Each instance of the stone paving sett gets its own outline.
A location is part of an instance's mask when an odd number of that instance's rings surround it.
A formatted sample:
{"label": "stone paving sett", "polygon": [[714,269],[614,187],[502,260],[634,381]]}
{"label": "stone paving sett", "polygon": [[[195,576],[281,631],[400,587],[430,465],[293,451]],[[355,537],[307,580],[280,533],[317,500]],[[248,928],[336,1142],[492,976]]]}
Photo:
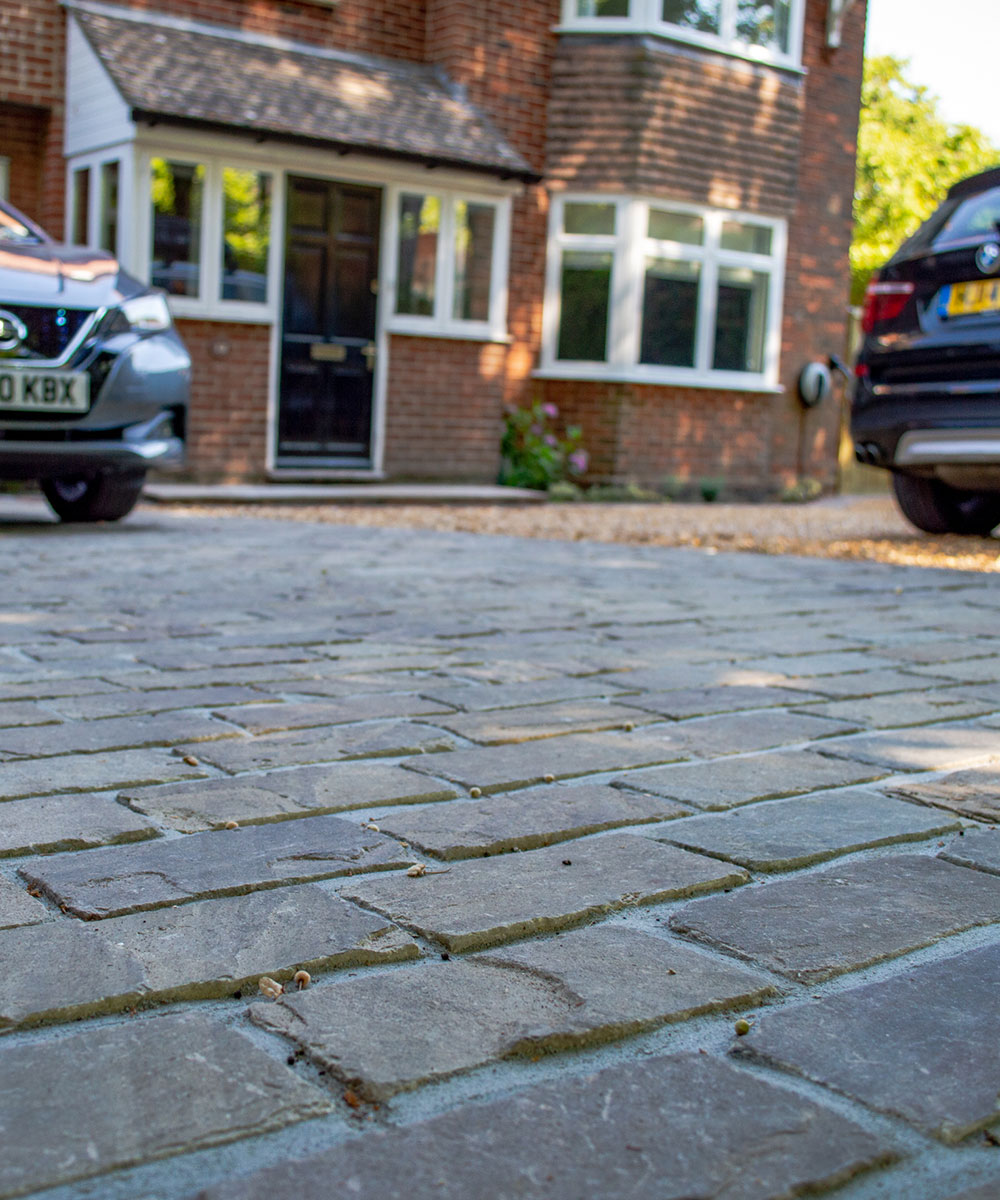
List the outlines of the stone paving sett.
{"label": "stone paving sett", "polygon": [[314,1060],[373,1101],[512,1054],[546,1052],[612,1039],[704,1012],[753,1004],[776,990],[767,978],[730,963],[719,962],[684,945],[622,927],[606,926],[573,931],[542,943],[376,977],[368,976],[250,1006],[255,1024],[291,1038]]}
{"label": "stone paving sett", "polygon": [[901,855],[839,865],[811,875],[773,882],[732,895],[691,902],[670,918],[670,928],[752,960],[800,982],[820,981],[932,943],[951,933],[1000,921],[1000,879],[928,857]]}
{"label": "stone paving sett", "polygon": [[834,759],[809,749],[795,752],[762,753],[702,763],[687,763],[660,769],[640,770],[613,780],[615,784],[638,788],[710,811],[727,809],[759,800],[774,799],[812,791],[873,781],[888,773],[885,769],[847,760]]}
{"label": "stone paving sett", "polygon": [[57,793],[82,793],[126,786],[136,786],[202,778],[209,774],[203,768],[187,763],[167,749],[119,751],[30,760],[11,760],[3,763],[0,773],[0,801]]}
{"label": "stone paving sett", "polygon": [[964,835],[949,842],[941,852],[939,857],[953,863],[990,873],[1000,875],[1000,834],[993,827],[985,830],[968,830]]}
{"label": "stone paving sett", "polygon": [[947,687],[955,682],[945,678],[919,675],[914,672],[891,669],[878,669],[830,676],[799,676],[784,678],[781,683],[782,687],[807,693],[819,693],[834,699],[862,699],[879,695],[911,691],[922,684],[933,687],[940,685]]}
{"label": "stone paving sett", "polygon": [[604,1070],[581,1078],[536,1086],[494,1103],[470,1106],[408,1127],[371,1134],[312,1157],[289,1162],[204,1189],[188,1200],[268,1200],[292,1194],[301,1200],[327,1200],[334,1195],[360,1200],[407,1200],[432,1196],[440,1200],[468,1200],[472,1197],[546,1197],[550,1200],[580,1200],[584,1197],[627,1197],[631,1200],[767,1200],[826,1189],[898,1156],[893,1147],[830,1109],[708,1057],[694,1054],[672,1056]]}
{"label": "stone paving sett", "polygon": [[32,726],[53,724],[58,722],[58,717],[52,712],[33,702],[27,701],[0,701],[0,727]]}
{"label": "stone paving sett", "polygon": [[740,685],[724,685],[713,687],[693,687],[664,692],[647,693],[633,697],[624,698],[621,702],[645,711],[676,719],[713,715],[749,709],[759,709],[802,704],[812,700],[820,701],[826,698],[818,693],[812,694],[779,687]]}
{"label": "stone paving sett", "polygon": [[894,781],[884,790],[925,805],[946,808],[962,816],[981,821],[1000,822],[1000,770],[988,770],[970,769],[949,774],[940,779],[920,782]]}
{"label": "stone paving sett", "polygon": [[353,695],[343,701],[285,702],[213,710],[213,715],[237,725],[255,734],[265,734],[295,729],[334,725],[372,719],[406,717],[452,713],[452,708],[424,699],[419,693],[393,694],[378,693],[374,695]]}
{"label": "stone paving sett", "polygon": [[81,795],[61,795],[9,801],[0,806],[0,857],[65,850],[73,850],[109,844],[142,840],[158,836],[158,829],[105,795]]}
{"label": "stone paving sett", "polygon": [[868,734],[824,747],[823,753],[884,766],[892,771],[933,771],[1000,763],[1000,734],[994,729],[980,725],[961,725],[926,726]]}
{"label": "stone paving sett", "polygon": [[617,700],[623,696],[622,689],[606,677],[590,677],[582,679],[564,677],[511,684],[479,685],[457,684],[450,685],[444,681],[424,681],[420,687],[421,694],[430,699],[466,711],[486,711],[562,701],[605,698]]}
{"label": "stone paving sett", "polygon": [[798,1073],[875,1108],[904,1118],[949,1143],[1000,1120],[997,1099],[1000,1088],[1000,1057],[997,1052],[1000,1017],[1000,945],[993,945],[931,964],[920,965],[890,980],[871,984],[761,1018],[734,1051]]}
{"label": "stone paving sett", "polygon": [[743,753],[856,732],[859,725],[824,718],[761,710],[747,713],[731,713],[694,719],[674,726],[674,732],[690,752],[703,757]]}
{"label": "stone paving sett", "polygon": [[454,788],[438,785],[398,766],[364,762],[292,768],[258,776],[208,780],[200,783],[122,791],[119,797],[133,809],[161,821],[187,834],[222,827],[229,821],[255,823],[336,812],[382,804],[412,804],[451,799],[458,795]]}
{"label": "stone paving sett", "polygon": [[0,1158],[0,1197],[8,1197],[93,1176],[115,1169],[257,1134],[324,1113],[331,1105],[324,1093],[302,1081],[243,1036],[198,1016],[162,1016],[110,1027],[89,1030],[46,1045],[0,1046],[0,1073],[6,1084],[0,1092],[0,1126],[4,1131],[4,1148]]}
{"label": "stone paving sett", "polygon": [[36,757],[140,748],[151,746],[232,738],[239,735],[236,730],[211,717],[187,713],[166,713],[122,718],[110,718],[92,721],[74,721],[52,726],[38,726],[0,731],[0,752]]}
{"label": "stone paving sett", "polygon": [[173,839],[60,855],[22,868],[19,874],[73,914],[90,920],[204,897],[244,893],[252,889],[406,866],[414,861],[392,840],[334,816],[319,816],[191,835]]}
{"label": "stone paving sett", "polygon": [[191,756],[232,773],[355,758],[433,753],[452,750],[455,742],[449,737],[432,727],[403,722],[339,727],[329,732],[324,729],[287,732],[210,745],[178,746],[174,753]]}
{"label": "stone paving sett", "polygon": [[549,784],[512,793],[487,797],[482,800],[454,803],[412,812],[391,812],[378,818],[379,828],[435,857],[446,860],[492,855],[508,851],[531,849],[617,827],[649,823],[684,816],[690,811],[660,798],[602,785],[576,785]]}
{"label": "stone paving sett", "polygon": [[467,713],[437,718],[435,725],[483,745],[496,745],[544,739],[571,733],[584,733],[615,729],[628,729],[635,725],[649,723],[655,720],[654,716],[623,705],[598,701],[567,701],[480,713]]}
{"label": "stone paving sett", "polygon": [[733,810],[723,815],[689,818],[648,836],[737,863],[752,870],[769,871],[790,870],[861,849],[881,845],[925,839],[957,830],[959,823],[871,790],[847,788],[796,799],[775,801]]}
{"label": "stone paving sett", "polygon": [[383,919],[360,910],[314,885],[299,885],[234,897],[225,897],[87,923],[66,919],[0,932],[0,961],[19,964],[19,970],[0,973],[0,1029],[78,1019],[149,1003],[227,996],[249,988],[257,995],[257,982],[263,974],[284,981],[300,968],[316,971],[414,958],[420,953],[415,942]]}
{"label": "stone paving sett", "polygon": [[362,881],[341,889],[342,894],[456,951],[485,947],[529,935],[559,930],[622,907],[655,902],[741,884],[749,878],[743,870],[635,835],[609,834],[572,845],[551,847],[509,856],[464,861],[433,875],[415,878],[404,875]]}
{"label": "stone paving sett", "polygon": [[191,708],[208,708],[218,705],[260,704],[278,698],[266,692],[243,686],[222,686],[197,688],[163,688],[155,690],[122,692],[117,691],[111,694],[69,697],[51,702],[50,707],[65,718],[86,719],[97,719],[163,712]]}
{"label": "stone paving sett", "polygon": [[818,705],[800,711],[848,721],[870,728],[886,729],[928,724],[941,721],[982,716],[993,711],[997,705],[976,698],[964,690],[950,688],[843,700]]}
{"label": "stone paving sett", "polygon": [[486,747],[474,750],[457,750],[441,757],[407,759],[404,765],[414,770],[443,777],[467,787],[478,786],[485,794],[546,782],[546,775],[558,779],[676,761],[687,756],[685,748],[675,734],[664,732],[572,734],[527,744]]}
{"label": "stone paving sett", "polygon": [[51,914],[43,903],[29,895],[26,888],[0,875],[0,929],[29,925],[47,920]]}

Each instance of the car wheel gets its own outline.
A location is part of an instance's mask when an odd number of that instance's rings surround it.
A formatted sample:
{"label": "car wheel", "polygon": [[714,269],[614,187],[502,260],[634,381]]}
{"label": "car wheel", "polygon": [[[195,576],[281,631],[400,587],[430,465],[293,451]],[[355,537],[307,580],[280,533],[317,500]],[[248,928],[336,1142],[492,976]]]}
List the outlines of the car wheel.
{"label": "car wheel", "polygon": [[41,481],[41,489],[53,511],[64,522],[116,521],[128,514],[138,501],[145,479],[145,472],[126,474],[102,473],[94,475],[69,476]]}
{"label": "car wheel", "polygon": [[1000,493],[976,493],[953,488],[935,479],[893,473],[893,486],[899,507],[910,522],[926,532],[986,536],[1000,523]]}

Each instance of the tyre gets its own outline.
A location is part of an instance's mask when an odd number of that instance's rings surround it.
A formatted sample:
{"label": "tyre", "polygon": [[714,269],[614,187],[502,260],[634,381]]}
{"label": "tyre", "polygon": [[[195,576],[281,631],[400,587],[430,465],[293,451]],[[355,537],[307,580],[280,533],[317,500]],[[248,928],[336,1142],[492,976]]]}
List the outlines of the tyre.
{"label": "tyre", "polygon": [[128,514],[138,501],[145,479],[145,472],[131,474],[99,473],[95,475],[76,475],[41,481],[41,488],[51,508],[63,522],[117,521]]}
{"label": "tyre", "polygon": [[893,485],[897,501],[905,517],[918,528],[930,533],[947,533],[986,536],[1000,523],[1000,493],[975,493],[953,488],[935,479],[893,473]]}

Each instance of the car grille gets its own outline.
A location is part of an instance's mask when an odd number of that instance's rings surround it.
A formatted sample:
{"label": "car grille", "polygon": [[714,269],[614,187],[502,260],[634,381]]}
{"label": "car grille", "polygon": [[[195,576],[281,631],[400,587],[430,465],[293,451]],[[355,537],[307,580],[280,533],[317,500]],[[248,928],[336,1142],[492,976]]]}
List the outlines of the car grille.
{"label": "car grille", "polygon": [[10,357],[25,358],[58,359],[65,351],[73,339],[92,315],[92,311],[66,308],[42,308],[34,306],[0,304],[3,309],[21,319],[28,331],[27,341]]}

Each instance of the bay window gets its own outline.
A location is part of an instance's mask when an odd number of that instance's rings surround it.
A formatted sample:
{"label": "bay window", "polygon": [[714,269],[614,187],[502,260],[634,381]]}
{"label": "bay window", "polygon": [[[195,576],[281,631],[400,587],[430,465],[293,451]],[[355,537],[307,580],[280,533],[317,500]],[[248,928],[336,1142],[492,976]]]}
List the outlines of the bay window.
{"label": "bay window", "polygon": [[542,372],[557,375],[741,388],[776,387],[785,226],[781,220],[632,198],[566,197],[553,202]]}
{"label": "bay window", "polygon": [[568,29],[609,32],[645,32],[690,42],[744,56],[775,61],[783,65],[797,65],[800,53],[804,0],[564,0],[563,24]]}

